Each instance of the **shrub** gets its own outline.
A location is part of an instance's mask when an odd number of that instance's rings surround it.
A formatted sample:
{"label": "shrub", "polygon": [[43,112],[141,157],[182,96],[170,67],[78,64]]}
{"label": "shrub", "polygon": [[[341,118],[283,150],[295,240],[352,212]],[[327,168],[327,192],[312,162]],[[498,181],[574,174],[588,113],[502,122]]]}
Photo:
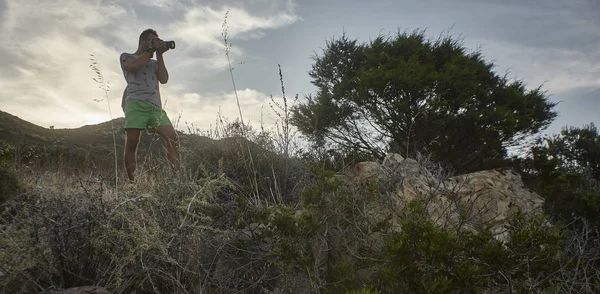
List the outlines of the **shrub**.
{"label": "shrub", "polygon": [[14,147],[5,141],[4,140],[0,140],[0,164],[10,164],[14,163],[14,156],[15,152]]}
{"label": "shrub", "polygon": [[0,205],[6,201],[17,194],[19,187],[19,182],[15,170],[11,168],[6,164],[0,163]]}
{"label": "shrub", "polygon": [[[362,290],[366,287],[384,293],[478,293],[490,291],[525,293],[551,291],[584,292],[597,291],[600,278],[598,267],[594,263],[600,256],[592,244],[600,244],[597,239],[591,243],[586,238],[597,238],[593,231],[576,232],[559,225],[551,225],[545,216],[516,214],[506,226],[507,241],[499,241],[486,231],[477,232],[438,227],[425,215],[424,202],[419,199],[413,200],[400,211],[385,213],[385,206],[379,206],[378,214],[372,214],[373,204],[392,196],[386,194],[384,190],[372,186],[357,188],[347,185],[331,173],[326,172],[315,179],[315,184],[303,193],[303,209],[308,210],[320,225],[314,240],[326,240],[313,257],[313,274],[328,293],[345,293]],[[394,220],[400,221],[401,230],[392,229]],[[324,260],[319,260],[318,252],[328,252]],[[378,240],[383,240],[383,246],[378,246]]]}
{"label": "shrub", "polygon": [[[216,172],[220,159],[223,163],[223,172],[230,178],[234,180],[236,184],[249,199],[255,200],[266,201],[271,203],[286,204],[297,202],[300,197],[300,193],[307,183],[305,182],[309,175],[309,170],[304,163],[297,159],[283,156],[267,150],[256,144],[242,137],[237,137],[214,140],[205,137],[191,136],[187,138],[185,154],[186,159],[192,167],[204,166],[210,172]],[[192,171],[197,178],[203,174],[198,171]]]}
{"label": "shrub", "polygon": [[[307,251],[304,245],[312,224],[307,217],[294,215],[292,209],[284,205],[257,206],[244,198],[242,191],[225,176],[222,165],[216,173],[208,172],[198,179],[172,177],[168,171],[142,174],[138,177],[138,187],[119,187],[120,192],[116,198],[113,190],[102,183],[68,175],[46,173],[43,179],[44,185],[37,189],[28,189],[0,206],[0,249],[0,293],[28,293],[98,283],[114,293],[198,293],[206,291],[229,292],[252,292],[279,287],[283,272],[292,272],[297,264],[308,257],[295,254],[301,250]],[[301,277],[296,269],[297,280],[305,288],[310,279]]]}

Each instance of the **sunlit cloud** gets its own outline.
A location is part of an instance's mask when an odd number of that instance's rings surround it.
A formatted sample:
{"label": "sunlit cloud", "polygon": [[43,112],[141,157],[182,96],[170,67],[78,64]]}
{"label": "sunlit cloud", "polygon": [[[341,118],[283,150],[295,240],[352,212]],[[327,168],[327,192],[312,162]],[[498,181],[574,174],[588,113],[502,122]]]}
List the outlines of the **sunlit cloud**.
{"label": "sunlit cloud", "polygon": [[[312,62],[310,56],[325,46],[326,40],[346,30],[351,38],[368,40],[380,32],[393,31],[399,28],[428,28],[428,35],[434,38],[443,30],[455,25],[452,32],[464,37],[470,48],[481,46],[485,59],[496,63],[498,73],[521,79],[531,88],[542,85],[555,100],[564,101],[559,107],[564,116],[559,124],[581,121],[568,117],[575,113],[583,113],[587,121],[600,119],[597,113],[588,110],[600,86],[600,54],[597,49],[600,44],[600,6],[589,0],[567,4],[561,0],[510,1],[473,0],[441,1],[365,1],[219,0],[111,0],[80,0],[34,1],[0,0],[0,109],[42,126],[77,127],[123,116],[120,104],[125,82],[117,57],[123,52],[135,52],[139,33],[147,28],[156,29],[162,39],[177,41],[177,48],[164,56],[170,75],[169,83],[160,87],[169,116],[181,116],[181,120],[203,125],[213,124],[218,112],[232,120],[239,116],[230,76],[222,33],[225,14],[229,11],[227,19],[227,33],[232,46],[229,55],[232,66],[245,121],[256,124],[273,120],[268,103],[270,93],[278,91],[277,62],[286,68],[286,85],[291,95],[298,93],[307,94],[314,90],[307,72]],[[106,94],[93,79],[96,73],[90,69],[90,53],[94,57],[105,81],[110,83],[110,91]],[[487,11],[485,14],[473,14],[475,10]]]}
{"label": "sunlit cloud", "polygon": [[[193,65],[204,75],[211,71],[216,72],[227,70],[221,33],[227,6],[204,6],[191,2],[180,2],[156,0],[144,2],[145,6],[168,9],[177,14],[179,21],[155,21],[143,15],[128,1],[91,1],[65,0],[61,1],[8,1],[0,21],[0,65],[0,109],[42,126],[77,127],[85,124],[96,123],[123,115],[120,105],[125,82],[118,61],[118,56],[123,52],[135,51],[139,34],[145,28],[156,28],[160,35],[177,40],[177,54],[167,57],[168,68],[178,68]],[[259,38],[265,34],[265,30],[281,28],[292,23],[299,18],[289,11],[273,12],[273,15],[255,15],[241,8],[231,8],[228,21],[228,33],[232,38],[245,37]],[[201,93],[191,93],[174,78],[167,85],[163,85],[163,100],[170,98],[171,105],[181,98],[183,107],[174,110],[184,109],[195,117],[206,117],[216,115],[215,107],[208,107],[206,101],[202,104],[192,103],[188,95],[211,97]],[[110,86],[109,92],[104,92],[93,79],[97,75],[90,67],[92,54],[104,79]],[[249,104],[253,97],[266,96],[254,90],[245,90],[240,93]],[[208,105],[213,106],[217,103],[225,109],[232,108],[230,96],[225,95],[225,100],[211,101]],[[232,59],[244,55],[242,48],[234,46],[231,53]],[[248,117],[255,118],[254,108],[249,108]],[[187,77],[194,76],[192,71]]]}
{"label": "sunlit cloud", "polygon": [[[244,122],[256,127],[262,126],[268,129],[273,127],[278,120],[277,116],[273,112],[269,105],[271,101],[270,96],[254,89],[246,89],[237,90],[237,97],[235,92],[231,91],[209,95],[201,95],[197,93],[189,93],[179,96],[175,96],[168,92],[163,96],[166,101],[165,110],[173,116],[181,116],[182,123],[186,123],[201,127],[208,127],[214,124],[219,114],[230,121],[240,118],[240,111]],[[281,101],[281,97],[273,96],[274,101]]]}

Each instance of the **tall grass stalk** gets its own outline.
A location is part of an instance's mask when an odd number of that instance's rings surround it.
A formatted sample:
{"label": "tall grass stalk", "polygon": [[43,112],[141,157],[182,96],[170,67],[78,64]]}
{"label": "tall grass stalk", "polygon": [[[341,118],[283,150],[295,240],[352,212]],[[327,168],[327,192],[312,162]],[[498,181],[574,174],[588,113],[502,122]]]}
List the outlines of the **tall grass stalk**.
{"label": "tall grass stalk", "polygon": [[[228,70],[229,70],[235,95],[241,123],[242,127],[242,136],[245,137],[245,126],[242,113],[234,77],[233,74],[233,68],[230,61],[231,43],[229,42],[228,27],[227,23],[228,17],[230,10],[228,9],[225,15],[223,24],[222,25],[222,35],[225,47],[225,53],[228,63]],[[258,204],[260,203],[260,197],[258,181],[256,174],[257,174],[252,155],[248,142],[246,140],[246,147],[249,158],[249,165],[245,163],[251,184],[253,185],[252,190],[254,194],[255,192],[254,199],[255,203]]]}
{"label": "tall grass stalk", "polygon": [[[278,116],[279,120],[276,124],[276,142],[279,148],[280,152],[282,152],[286,158],[290,158],[290,146],[293,135],[291,135],[290,123],[291,109],[288,105],[288,100],[286,96],[285,88],[281,66],[278,62],[278,72],[280,80],[283,104],[283,105],[274,99],[273,95],[270,95],[271,102],[269,104],[273,112]],[[282,189],[277,185],[276,176],[273,169],[273,175],[275,182],[277,197],[281,202],[283,198]],[[288,162],[286,160],[284,170],[285,176],[287,177],[289,170]],[[283,191],[287,191],[287,182],[284,181]],[[298,101],[298,95],[295,95],[294,104]]]}
{"label": "tall grass stalk", "polygon": [[[278,68],[282,95],[283,105],[278,102],[274,99],[273,95],[270,95],[271,102],[270,105],[271,108],[281,121],[281,127],[279,123],[275,126],[277,127],[278,143],[280,146],[281,150],[286,157],[290,157],[290,146],[293,135],[291,135],[291,128],[290,119],[291,109],[288,105],[288,100],[286,96],[281,66],[282,65],[278,64]],[[294,105],[298,99],[298,95],[296,95],[294,101]]]}
{"label": "tall grass stalk", "polygon": [[225,53],[228,63],[228,67],[236,99],[238,109],[241,123],[244,124],[243,117],[239,101],[239,99],[236,86],[235,81],[233,74],[233,69],[231,65],[230,58],[231,45],[229,41],[229,37],[227,29],[228,29],[227,22],[229,11],[230,10],[227,10],[222,27],[222,34],[224,42],[225,48]]}
{"label": "tall grass stalk", "polygon": [[[290,122],[291,112],[286,95],[281,66],[282,65],[278,64],[278,70],[281,86],[282,98],[283,102],[277,102],[272,95],[270,95],[271,101],[269,104],[274,113],[278,116],[279,120],[276,124],[276,130],[275,141],[277,145],[278,152],[286,158],[290,158],[290,148],[293,135],[292,135]],[[227,60],[231,79],[234,90],[241,123],[242,136],[248,138],[246,131],[251,129],[250,126],[246,126],[244,122],[234,77],[233,72],[230,55],[231,49],[231,43],[229,42],[228,27],[227,23],[230,11],[227,9],[222,26],[222,35],[225,47],[225,53]],[[253,193],[256,193],[254,200],[258,203],[260,200],[258,181],[256,177],[256,170],[253,157],[248,142],[246,142],[246,147],[249,161],[246,165],[252,187]],[[286,187],[281,187],[273,168],[272,167],[274,187],[271,193],[273,203],[283,203],[283,198],[282,191],[287,191]],[[264,135],[264,129],[261,111],[261,130]],[[286,162],[285,172],[287,177],[288,167]],[[294,103],[298,100],[298,95],[296,95]],[[284,180],[284,186],[287,184]]]}
{"label": "tall grass stalk", "polygon": [[103,75],[98,66],[98,64],[93,54],[90,54],[90,61],[91,63],[89,67],[95,72],[96,76],[93,80],[97,83],[99,88],[104,92],[105,98],[103,99],[94,99],[94,101],[99,102],[103,100],[106,100],[108,107],[109,114],[112,134],[113,140],[114,156],[114,160],[115,178],[115,197],[119,198],[118,197],[118,161],[117,152],[116,137],[114,123],[109,99],[108,94],[110,90],[110,86],[109,82],[104,79]]}

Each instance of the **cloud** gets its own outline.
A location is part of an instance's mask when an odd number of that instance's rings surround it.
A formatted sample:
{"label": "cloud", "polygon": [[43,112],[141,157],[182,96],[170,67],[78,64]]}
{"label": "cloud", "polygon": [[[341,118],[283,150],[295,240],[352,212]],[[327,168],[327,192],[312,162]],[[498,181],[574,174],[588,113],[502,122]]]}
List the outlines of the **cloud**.
{"label": "cloud", "polygon": [[[105,94],[92,79],[96,74],[89,69],[89,53],[94,54],[102,73],[111,86],[108,96],[113,117],[123,115],[119,105],[125,84],[118,62],[119,53],[136,51],[138,34],[146,28],[155,28],[162,38],[177,41],[177,48],[165,56],[170,75],[169,84],[160,86],[169,116],[183,115],[181,119],[205,125],[213,123],[220,105],[223,114],[233,119],[238,116],[221,33],[225,13],[229,7],[228,34],[233,45],[230,55],[239,92],[245,120],[258,124],[262,110],[270,114],[267,93],[279,90],[274,58],[298,72],[305,65],[312,50],[324,44],[324,32],[343,27],[351,21],[361,28],[372,26],[423,25],[437,24],[441,30],[456,22],[455,31],[459,31],[473,48],[481,44],[486,60],[496,60],[498,73],[510,70],[510,75],[523,80],[531,87],[544,86],[554,98],[562,100],[565,107],[575,109],[579,102],[590,105],[589,101],[577,100],[575,95],[588,95],[575,90],[584,88],[597,89],[600,85],[600,31],[599,2],[592,0],[571,1],[507,0],[499,4],[491,0],[470,0],[413,2],[394,2],[383,9],[376,3],[306,2],[298,9],[292,0],[185,0],[177,1],[155,0],[86,0],[34,1],[0,0],[0,87],[0,109],[44,126],[73,127],[109,120],[107,100],[95,103],[94,99],[105,99]],[[299,73],[286,74],[286,85],[295,92],[309,92],[313,90],[306,72],[308,66]],[[302,21],[298,12],[308,19],[302,27],[292,25]],[[347,15],[360,13],[360,19],[348,19]],[[444,13],[432,12],[432,7]],[[472,13],[478,9],[486,13]]]}
{"label": "cloud", "polygon": [[[254,89],[246,88],[237,91],[238,100],[234,91],[212,94],[186,93],[182,95],[175,95],[168,91],[163,94],[163,98],[166,102],[165,109],[172,120],[180,116],[180,128],[182,128],[184,123],[192,124],[203,129],[207,129],[212,125],[213,127],[219,114],[231,121],[240,117],[240,108],[245,123],[250,124],[255,127],[259,127],[261,123],[267,128],[273,127],[277,120],[277,118],[269,106],[270,96]],[[281,97],[272,97],[277,101],[281,100]],[[239,109],[237,104],[239,98]]]}
{"label": "cloud", "polygon": [[582,87],[569,90],[554,96],[553,100],[560,102],[555,109],[559,112],[559,116],[548,129],[545,133],[559,133],[563,127],[568,126],[583,127],[583,126],[593,122],[598,126],[600,125],[600,114],[597,109],[600,109],[600,87]]}
{"label": "cloud", "polygon": [[[177,21],[169,24],[164,34],[180,40],[183,45],[181,49],[187,57],[188,64],[202,64],[210,69],[226,69],[227,65],[226,57],[224,55],[223,26],[224,18],[228,9],[226,6],[215,9],[208,7],[195,7],[188,10],[181,21]],[[264,33],[264,29],[276,29],[293,23],[300,18],[290,12],[282,12],[276,15],[260,17],[260,16],[250,15],[248,11],[238,8],[230,8],[228,14],[226,26],[226,33],[231,43],[233,38],[239,40],[260,38]],[[234,60],[241,55],[240,47],[233,47],[230,56]]]}
{"label": "cloud", "polygon": [[[58,4],[50,1],[36,3],[11,1],[7,3],[0,31],[0,40],[5,46],[0,46],[0,55],[10,60],[0,73],[1,85],[0,89],[1,107],[6,111],[17,114],[23,118],[45,126],[52,125],[63,127],[73,127],[88,123],[98,122],[98,118],[109,119],[108,115],[93,99],[102,98],[102,92],[97,90],[97,86],[91,78],[95,75],[88,69],[90,53],[97,53],[97,57],[102,64],[110,64],[117,52],[103,44],[101,40],[85,34],[85,30],[106,26],[115,18],[123,15],[125,11],[117,5],[95,6],[89,3],[73,1]],[[115,78],[114,71],[106,70],[107,78]]]}
{"label": "cloud", "polygon": [[[583,87],[595,87],[600,85],[600,53],[597,49],[600,45],[600,30],[599,5],[593,0],[572,1],[550,0],[509,0],[505,1],[479,0],[460,0],[451,7],[452,11],[448,13],[454,15],[456,27],[465,37],[466,42],[473,48],[481,45],[482,52],[487,60],[494,60],[497,65],[497,71],[501,74],[508,71],[512,77],[524,80],[530,88],[541,86],[555,94]],[[475,14],[471,11],[481,11]]]}
{"label": "cloud", "polygon": [[501,75],[508,71],[509,77],[521,79],[527,84],[528,88],[535,88],[541,85],[543,89],[555,94],[583,87],[600,87],[600,52],[584,52],[575,49],[557,48],[541,48],[524,46],[520,44],[500,40],[484,39],[473,39],[470,43],[481,45],[483,54],[487,60],[493,60],[497,66],[496,71]]}
{"label": "cloud", "polygon": [[495,11],[488,16],[488,21],[499,25],[489,27],[486,32],[495,38],[519,43],[526,47],[569,49],[575,48],[586,51],[596,48],[600,43],[600,32],[596,29],[600,23],[595,15],[589,12],[587,5],[583,1],[577,4],[569,5],[564,1],[557,2],[553,1],[536,1],[537,5],[526,2],[510,5],[503,2],[492,5],[485,9]]}
{"label": "cloud", "polygon": [[[536,87],[543,83],[546,89],[556,93],[580,87],[595,87],[600,79],[600,53],[598,49],[600,45],[600,2],[593,0],[570,1],[554,0],[508,0],[504,1],[482,0],[460,0],[452,1],[432,0],[416,4],[412,7],[405,7],[418,17],[413,23],[425,23],[425,27],[432,25],[441,31],[451,26],[450,33],[463,37],[467,45],[472,48],[480,46],[487,60],[493,60],[498,65],[497,69],[502,75],[507,69],[516,78],[523,79],[529,86]],[[432,6],[443,13],[432,13]]]}
{"label": "cloud", "polygon": [[[172,97],[171,104],[181,96],[188,104],[184,109],[197,117],[215,116],[216,112],[211,108],[189,102],[194,94],[209,100],[214,96],[191,89],[192,82],[212,73],[226,70],[220,32],[226,8],[215,2],[214,7],[189,1],[172,2],[159,0],[130,2],[125,0],[107,1],[96,0],[92,1],[67,0],[57,1],[32,1],[0,0],[1,15],[0,24],[0,85],[0,109],[42,126],[73,127],[109,120],[108,105],[112,111],[112,117],[122,116],[120,101],[125,84],[118,61],[120,53],[135,50],[139,33],[146,28],[157,28],[162,37],[176,40],[178,48],[166,57],[171,76],[169,84],[162,86],[164,98]],[[233,8],[230,14],[230,33],[232,37],[248,36],[259,39],[264,31],[283,27],[299,19],[293,13],[287,10],[267,14],[262,13],[257,14],[241,8]],[[96,75],[90,68],[90,53],[94,56],[105,80],[111,84],[107,104],[105,94],[92,79]],[[244,90],[245,98],[262,96],[256,91]],[[245,53],[238,47],[233,48],[232,57],[239,57]],[[230,97],[225,95],[221,99],[229,102]],[[192,67],[195,71],[181,71]],[[249,119],[254,116],[249,109]],[[159,15],[154,9],[162,9]]]}
{"label": "cloud", "polygon": [[146,5],[151,7],[155,7],[163,9],[170,9],[174,8],[177,4],[177,2],[176,1],[168,0],[149,0],[145,1],[139,1],[138,4],[141,5]]}

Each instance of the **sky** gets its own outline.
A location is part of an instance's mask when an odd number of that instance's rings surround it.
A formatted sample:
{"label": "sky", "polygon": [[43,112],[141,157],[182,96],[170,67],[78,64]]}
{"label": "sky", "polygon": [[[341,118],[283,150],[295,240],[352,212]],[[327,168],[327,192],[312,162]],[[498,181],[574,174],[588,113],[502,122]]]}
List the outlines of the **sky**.
{"label": "sky", "polygon": [[[120,104],[125,83],[119,62],[120,53],[136,51],[139,34],[146,28],[154,28],[162,40],[176,40],[177,48],[165,53],[165,62],[170,76],[169,83],[160,86],[164,108],[178,129],[185,131],[189,125],[204,130],[212,128],[219,114],[231,121],[240,116],[223,41],[223,24],[227,10],[227,33],[231,47],[229,56],[243,120],[255,126],[272,126],[277,117],[269,106],[270,97],[280,102],[282,94],[278,68],[281,64],[287,98],[298,96],[300,101],[315,90],[308,74],[313,63],[312,57],[322,51],[327,41],[345,35],[364,43],[382,34],[393,34],[400,30],[426,29],[427,37],[435,38],[447,31],[462,39],[469,50],[480,50],[487,61],[494,61],[496,73],[524,81],[530,90],[541,86],[553,101],[560,102],[555,109],[560,115],[545,133],[557,133],[564,125],[580,127],[592,122],[600,126],[600,0],[375,0],[369,1],[347,0],[182,0],[0,0],[0,109],[43,127],[72,128],[103,122],[123,115]],[[104,80],[110,87],[107,92],[96,80],[96,72],[90,68],[92,55]]]}

